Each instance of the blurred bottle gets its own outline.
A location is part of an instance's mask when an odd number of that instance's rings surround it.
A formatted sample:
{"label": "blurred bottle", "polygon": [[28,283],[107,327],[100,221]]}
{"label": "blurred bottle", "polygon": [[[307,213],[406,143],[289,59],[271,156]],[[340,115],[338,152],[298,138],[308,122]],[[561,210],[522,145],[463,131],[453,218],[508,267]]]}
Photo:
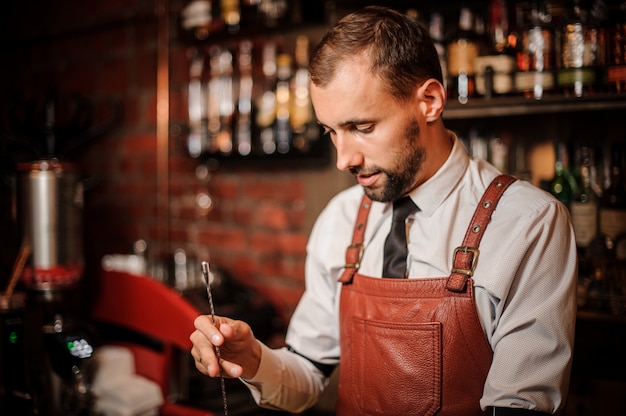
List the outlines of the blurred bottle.
{"label": "blurred bottle", "polygon": [[517,53],[516,89],[528,96],[539,100],[543,97],[544,93],[554,88],[554,57],[553,53],[554,47],[554,33],[551,23],[552,19],[549,13],[545,2],[535,0],[527,16],[522,35],[521,49]]}
{"label": "blurred bottle", "polygon": [[187,149],[189,154],[193,157],[198,157],[206,150],[208,138],[207,135],[207,123],[206,102],[205,89],[203,85],[204,65],[205,56],[195,49],[190,61],[189,72],[190,79],[188,87],[188,106],[189,132],[187,140]]}
{"label": "blurred bottle", "polygon": [[311,141],[317,139],[319,134],[319,129],[314,116],[309,87],[309,71],[308,67],[309,57],[309,39],[306,35],[301,35],[296,38],[295,55],[296,68],[291,81],[291,96],[290,119],[293,137],[292,141],[294,147],[302,151],[307,151]]}
{"label": "blurred bottle", "polygon": [[494,136],[489,141],[489,162],[495,166],[500,172],[505,173],[509,173],[510,171],[509,161],[510,157],[510,150],[509,140],[501,136]]}
{"label": "blurred bottle", "polygon": [[579,255],[584,256],[587,249],[597,233],[598,211],[599,198],[594,191],[592,184],[593,150],[587,146],[580,146],[577,151],[576,177],[577,189],[571,203],[571,217],[574,229],[577,246],[579,250]]}
{"label": "blurred bottle", "polygon": [[278,27],[280,23],[283,23],[289,16],[288,12],[290,3],[286,0],[261,0],[259,4],[258,9],[262,16],[263,22],[266,27],[273,28]]}
{"label": "blurred bottle", "polygon": [[609,177],[610,182],[608,187],[604,191],[601,199],[600,210],[600,232],[606,235],[613,241],[620,235],[626,232],[626,194],[624,172],[624,151],[622,143],[617,142],[612,144],[610,152],[611,159]]}
{"label": "blurred bottle", "polygon": [[235,132],[237,147],[237,153],[243,156],[250,155],[252,148],[252,110],[253,106],[252,101],[254,81],[253,80],[253,58],[252,56],[253,46],[252,42],[246,40],[239,43],[238,58],[238,66],[239,72],[238,85],[237,116]]}
{"label": "blurred bottle", "polygon": [[468,7],[463,7],[460,11],[458,28],[454,37],[448,45],[447,52],[448,85],[450,96],[456,97],[461,104],[467,103],[469,98],[474,95],[475,88],[474,84],[475,70],[474,64],[476,59],[479,55],[479,46],[476,34],[474,30],[474,16],[472,11]]}
{"label": "blurred bottle", "polygon": [[238,33],[240,29],[241,13],[241,6],[239,0],[221,0],[220,4],[220,8],[221,16],[227,30],[230,34]]}
{"label": "blurred bottle", "polygon": [[276,118],[276,75],[277,71],[276,52],[276,44],[273,42],[268,42],[263,45],[262,60],[263,86],[263,91],[256,101],[256,112],[255,123],[260,142],[260,146],[264,154],[273,154],[276,150],[276,140],[274,126]]}
{"label": "blurred bottle", "polygon": [[613,245],[612,241],[602,234],[598,234],[592,241],[588,249],[588,259],[589,269],[579,269],[579,280],[585,281],[586,285],[584,306],[591,309],[604,312],[610,312],[610,289],[611,273],[614,262],[614,258]]}
{"label": "blurred bottle", "polygon": [[219,47],[212,51],[210,62],[211,79],[209,83],[208,126],[209,138],[209,151],[212,153],[219,152],[223,154],[230,154],[233,147],[232,135],[234,115],[234,94],[233,71],[233,61],[232,54],[226,47]]}
{"label": "blurred bottle", "polygon": [[580,290],[580,285],[584,285],[586,289],[584,293],[585,295],[584,307],[608,313],[611,309],[611,286],[614,279],[615,255],[614,244],[614,240],[600,231],[596,235],[591,241],[583,256],[579,256],[579,292]]}
{"label": "blurred bottle", "polygon": [[614,15],[612,20],[610,34],[610,44],[607,80],[610,90],[614,92],[626,92],[626,1],[622,1],[618,10]]}
{"label": "blurred bottle", "polygon": [[508,43],[509,27],[508,10],[506,0],[490,0],[488,11],[488,17],[487,30],[489,38],[489,54],[493,55],[502,54],[507,54],[509,46]]}
{"label": "blurred bottle", "polygon": [[569,156],[567,147],[564,142],[557,140],[555,143],[555,163],[554,176],[549,185],[549,192],[569,208],[572,198],[576,191],[575,181],[569,170]]}
{"label": "blurred bottle", "polygon": [[590,22],[593,32],[593,36],[596,47],[594,64],[596,73],[596,82],[594,91],[600,92],[607,91],[609,87],[607,76],[608,76],[608,67],[610,56],[610,40],[611,34],[609,18],[609,12],[604,0],[593,0],[590,9]]}
{"label": "blurred bottle", "polygon": [[596,81],[596,74],[595,67],[598,61],[598,31],[590,23],[589,11],[583,7],[581,0],[573,0],[569,16],[562,28],[561,61],[561,69],[557,72],[558,85],[565,93],[580,97],[585,93],[591,91]]}
{"label": "blurred bottle", "polygon": [[290,85],[292,74],[292,59],[290,55],[286,54],[280,54],[277,58],[277,74],[276,97],[276,121],[275,125],[276,135],[276,146],[279,153],[284,154],[289,152],[291,147],[291,139],[290,106],[291,99],[290,96]]}
{"label": "blurred bottle", "polygon": [[491,0],[488,9],[484,47],[479,48],[479,55],[474,61],[476,93],[490,99],[494,95],[508,94],[514,91],[513,74],[515,70],[515,60],[511,53],[508,43],[509,26],[508,21],[508,9],[504,0]]}
{"label": "blurred bottle", "polygon": [[220,92],[221,87],[220,80],[220,73],[221,69],[220,62],[221,48],[217,46],[212,46],[209,50],[209,80],[207,86],[207,151],[210,153],[217,153],[219,149],[218,142],[218,136],[221,128],[220,123]]}
{"label": "blurred bottle", "polygon": [[186,36],[192,39],[201,40],[205,40],[212,34],[217,33],[223,30],[224,24],[218,13],[218,9],[212,0],[193,0],[188,2],[181,12],[180,20],[183,31]]}

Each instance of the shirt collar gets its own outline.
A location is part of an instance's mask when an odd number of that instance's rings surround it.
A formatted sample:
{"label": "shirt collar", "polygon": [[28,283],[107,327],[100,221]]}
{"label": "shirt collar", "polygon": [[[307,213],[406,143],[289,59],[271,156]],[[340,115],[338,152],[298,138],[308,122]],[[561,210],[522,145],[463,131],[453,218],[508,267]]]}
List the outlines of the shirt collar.
{"label": "shirt collar", "polygon": [[434,175],[425,182],[416,188],[410,195],[422,213],[431,216],[435,211],[446,199],[461,179],[469,164],[469,157],[467,153],[455,133],[449,131],[450,136],[453,141],[453,147],[447,159]]}

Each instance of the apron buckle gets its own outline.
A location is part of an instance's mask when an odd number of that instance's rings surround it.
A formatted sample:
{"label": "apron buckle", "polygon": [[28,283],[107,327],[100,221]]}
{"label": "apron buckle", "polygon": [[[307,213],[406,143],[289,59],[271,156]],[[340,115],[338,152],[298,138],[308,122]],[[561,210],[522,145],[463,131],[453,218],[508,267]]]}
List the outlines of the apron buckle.
{"label": "apron buckle", "polygon": [[350,262],[345,264],[344,268],[354,268],[358,269],[360,267],[360,263],[364,250],[364,245],[360,243],[354,243],[349,245],[347,249],[347,253],[346,257]]}
{"label": "apron buckle", "polygon": [[[466,275],[470,277],[473,276],[474,271],[478,258],[479,254],[479,250],[477,248],[465,246],[460,246],[455,248],[453,254],[453,261],[452,274],[462,274]],[[456,256],[461,253],[461,258]],[[471,264],[469,263],[471,260]]]}

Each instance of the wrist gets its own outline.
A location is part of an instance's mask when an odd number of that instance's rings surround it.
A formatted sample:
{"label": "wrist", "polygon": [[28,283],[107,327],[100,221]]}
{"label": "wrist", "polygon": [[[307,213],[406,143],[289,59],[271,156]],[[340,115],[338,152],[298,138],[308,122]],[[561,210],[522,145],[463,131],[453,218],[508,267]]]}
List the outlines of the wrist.
{"label": "wrist", "polygon": [[255,339],[251,346],[251,352],[250,356],[247,360],[242,366],[243,370],[241,377],[246,380],[251,379],[255,377],[259,369],[263,353],[262,352],[262,346],[261,342]]}

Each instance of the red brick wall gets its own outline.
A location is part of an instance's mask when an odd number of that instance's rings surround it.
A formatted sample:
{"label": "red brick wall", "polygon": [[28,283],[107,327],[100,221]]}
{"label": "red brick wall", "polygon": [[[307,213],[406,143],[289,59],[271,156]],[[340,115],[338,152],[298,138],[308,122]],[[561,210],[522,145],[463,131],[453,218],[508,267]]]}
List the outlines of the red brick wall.
{"label": "red brick wall", "polygon": [[[307,204],[321,195],[311,194],[307,182],[312,169],[275,168],[221,168],[211,173],[209,181],[197,179],[195,172],[197,162],[186,155],[178,137],[170,140],[168,218],[159,218],[157,208],[157,146],[156,129],[157,21],[154,2],[146,0],[91,2],[67,0],[63,2],[11,2],[2,35],[8,42],[3,61],[0,85],[5,113],[11,106],[9,98],[41,100],[47,87],[54,87],[60,97],[78,93],[97,105],[96,113],[103,121],[108,113],[107,99],[114,98],[122,103],[123,120],[113,132],[82,146],[64,157],[77,162],[90,187],[85,191],[84,226],[87,280],[94,279],[102,256],[111,253],[128,253],[134,240],[144,238],[151,248],[163,251],[154,255],[166,256],[176,248],[183,248],[203,260],[209,258],[246,284],[256,289],[273,302],[287,320],[302,292],[305,246],[311,222],[316,214]],[[187,56],[185,46],[173,39],[170,45],[170,121],[174,124],[186,119]],[[2,210],[0,229],[3,246],[0,283],[5,282],[18,246],[11,214],[11,190],[4,185],[0,191]],[[6,161],[29,160],[35,156],[25,152],[3,135],[2,147]],[[197,210],[196,195],[201,192],[209,193],[214,207],[205,215]],[[158,241],[160,226],[169,229],[169,240]],[[12,169],[7,162],[2,172],[11,177]],[[180,6],[180,1],[171,0],[172,10]],[[3,117],[3,127],[12,125]],[[317,200],[313,209],[318,212],[320,204]],[[175,35],[174,18],[171,23]]]}

